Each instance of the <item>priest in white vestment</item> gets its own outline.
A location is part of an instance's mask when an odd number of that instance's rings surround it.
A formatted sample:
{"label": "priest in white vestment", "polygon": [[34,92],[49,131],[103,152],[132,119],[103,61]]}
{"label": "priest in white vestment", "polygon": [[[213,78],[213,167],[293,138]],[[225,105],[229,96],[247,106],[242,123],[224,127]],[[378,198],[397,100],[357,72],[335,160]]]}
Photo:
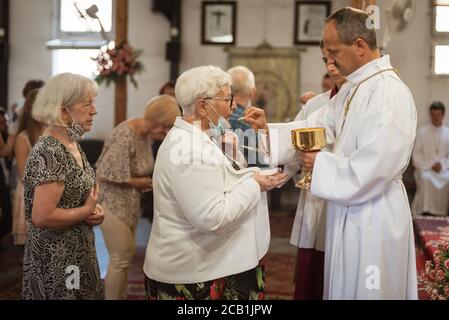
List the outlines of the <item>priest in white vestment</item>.
{"label": "priest in white vestment", "polygon": [[423,127],[418,131],[413,152],[413,164],[415,168],[415,178],[417,185],[417,192],[413,201],[412,208],[413,215],[419,215],[424,213],[441,216],[447,216],[449,207],[449,127],[443,124],[445,112],[445,105],[438,101],[433,103],[430,108],[430,112],[431,124]]}
{"label": "priest in white vestment", "polygon": [[[323,296],[324,268],[324,255],[326,224],[326,201],[311,194],[310,190],[301,190],[290,239],[291,244],[298,247],[295,271],[295,285],[294,300],[320,300]],[[328,107],[330,101],[338,92],[346,80],[334,65],[327,62],[327,56],[323,41],[321,42],[322,58],[329,76],[333,84],[333,88],[309,100],[299,113],[295,120],[306,120],[309,128],[319,126],[322,121],[320,118],[323,113],[318,110]],[[292,167],[297,171],[301,168],[297,165]],[[330,144],[328,148],[333,148]]]}
{"label": "priest in white vestment", "polygon": [[[326,20],[323,38],[328,54],[328,62],[333,63],[348,80],[327,108],[320,108],[324,113],[322,118],[328,142],[334,145],[332,152],[326,151],[315,153],[299,153],[299,160],[305,169],[313,169],[311,194],[327,200],[327,227],[326,231],[324,299],[417,299],[417,278],[413,227],[406,191],[401,177],[409,163],[415,137],[416,125],[416,108],[410,91],[397,75],[391,65],[389,56],[380,57],[377,47],[375,31],[366,28],[366,22],[369,18],[365,12],[351,8],[344,8],[334,13]],[[290,130],[307,126],[307,121],[268,125],[272,162],[291,163],[295,157],[295,152],[290,143]],[[250,109],[246,115],[249,123],[256,127],[263,128],[264,116],[260,110]]]}

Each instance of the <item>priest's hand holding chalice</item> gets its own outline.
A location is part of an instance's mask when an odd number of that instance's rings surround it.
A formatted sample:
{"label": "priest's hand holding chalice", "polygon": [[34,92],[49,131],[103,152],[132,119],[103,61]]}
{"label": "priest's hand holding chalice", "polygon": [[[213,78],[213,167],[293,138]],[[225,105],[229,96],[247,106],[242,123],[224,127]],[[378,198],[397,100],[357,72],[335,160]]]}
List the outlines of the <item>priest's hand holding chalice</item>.
{"label": "priest's hand holding chalice", "polygon": [[[293,147],[299,152],[299,162],[301,165],[304,176],[303,177],[296,186],[302,189],[310,189],[311,185],[312,172],[313,166],[317,152],[320,151],[326,147],[326,141],[325,128],[305,128],[301,129],[292,130],[291,135]],[[255,107],[251,107],[246,110],[245,115],[241,120],[245,121],[257,130],[262,130],[269,135],[266,116],[263,110]]]}
{"label": "priest's hand holding chalice", "polygon": [[305,128],[301,129],[291,130],[292,144],[296,150],[301,152],[299,156],[299,160],[302,167],[303,175],[300,179],[296,185],[297,188],[302,189],[310,189],[311,185],[312,177],[312,172],[313,166],[317,152],[325,148],[326,144],[326,137],[324,128]]}

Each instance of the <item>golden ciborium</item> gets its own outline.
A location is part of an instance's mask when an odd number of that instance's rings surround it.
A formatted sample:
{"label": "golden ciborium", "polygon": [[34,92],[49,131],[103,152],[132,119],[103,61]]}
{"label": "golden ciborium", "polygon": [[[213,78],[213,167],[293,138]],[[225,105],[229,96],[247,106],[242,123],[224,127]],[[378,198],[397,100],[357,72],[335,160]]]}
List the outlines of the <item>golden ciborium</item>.
{"label": "golden ciborium", "polygon": [[[310,152],[319,151],[323,149],[326,145],[326,141],[325,128],[305,128],[303,129],[297,129],[291,131],[292,139],[292,144],[295,149],[302,152]],[[311,185],[312,173],[313,172],[303,171],[303,175],[296,185],[297,188],[302,189],[310,189]]]}

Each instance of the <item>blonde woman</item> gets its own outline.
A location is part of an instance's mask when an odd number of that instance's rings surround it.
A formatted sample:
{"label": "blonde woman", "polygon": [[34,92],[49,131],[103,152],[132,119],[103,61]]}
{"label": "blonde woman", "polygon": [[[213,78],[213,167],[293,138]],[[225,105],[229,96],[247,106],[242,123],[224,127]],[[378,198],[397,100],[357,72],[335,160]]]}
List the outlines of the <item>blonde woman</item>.
{"label": "blonde woman", "polygon": [[103,295],[103,288],[100,276],[95,247],[95,237],[91,226],[102,223],[104,216],[101,206],[97,205],[98,193],[95,183],[95,174],[78,142],[84,133],[91,130],[94,117],[97,113],[95,102],[97,87],[94,81],[78,75],[67,73],[52,77],[38,94],[32,113],[34,119],[48,125],[43,134],[31,151],[26,164],[24,176],[24,195],[26,219],[30,226],[25,247],[23,267],[23,280],[22,295],[23,299],[100,299]]}
{"label": "blonde woman", "polygon": [[24,190],[22,180],[24,176],[25,165],[31,150],[44,130],[44,125],[32,118],[32,108],[37,96],[39,89],[33,89],[28,94],[25,101],[22,116],[20,117],[18,129],[18,134],[15,140],[14,150],[18,174],[18,180],[14,198],[13,213],[13,227],[12,232],[15,245],[24,245],[26,238],[27,228],[25,218],[25,211],[23,193]]}
{"label": "blonde woman", "polygon": [[162,95],[153,99],[147,104],[143,117],[127,120],[115,128],[106,140],[101,154],[97,162],[97,175],[100,185],[101,192],[100,197],[102,205],[105,211],[105,221],[101,227],[109,253],[110,258],[107,275],[105,281],[105,298],[113,300],[126,299],[127,295],[127,289],[128,269],[134,255],[136,245],[135,234],[138,218],[141,212],[141,194],[152,190],[152,181],[151,177],[154,165],[154,160],[151,146],[154,141],[162,140],[173,125],[180,112],[176,101],[172,96]]}

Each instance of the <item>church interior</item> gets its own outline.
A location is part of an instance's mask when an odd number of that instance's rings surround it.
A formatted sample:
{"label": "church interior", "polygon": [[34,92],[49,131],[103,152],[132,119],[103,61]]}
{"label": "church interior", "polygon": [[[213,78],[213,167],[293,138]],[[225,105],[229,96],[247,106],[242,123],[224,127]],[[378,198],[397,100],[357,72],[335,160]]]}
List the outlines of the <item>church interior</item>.
{"label": "church interior", "polygon": [[[39,290],[37,281],[25,274],[33,268],[49,268],[46,273],[50,282],[54,273],[63,272],[43,263],[33,265],[33,254],[42,249],[42,256],[51,254],[43,248],[47,220],[34,218],[38,185],[31,180],[44,179],[32,171],[32,155],[42,141],[50,144],[42,147],[53,151],[51,140],[32,140],[28,160],[17,154],[20,152],[20,118],[35,111],[26,111],[30,94],[24,94],[28,84],[36,102],[28,107],[35,108],[44,99],[44,90],[65,91],[62,77],[59,84],[51,81],[55,76],[69,73],[98,84],[91,115],[96,115],[79,142],[82,168],[84,153],[101,188],[110,194],[85,195],[99,202],[94,204],[95,210],[102,200],[121,208],[139,212],[131,218],[111,213],[113,209],[104,209],[105,221],[90,221],[89,230],[72,225],[92,246],[80,249],[80,255],[93,255],[102,287],[106,277],[106,300],[148,300],[155,287],[162,288],[166,281],[156,262],[147,261],[151,250],[159,251],[151,257],[180,264],[186,256],[176,253],[170,259],[163,259],[168,234],[170,232],[176,242],[190,242],[196,248],[205,236],[212,237],[191,265],[185,260],[186,277],[192,273],[196,282],[210,286],[210,298],[226,299],[226,290],[221,288],[218,279],[235,279],[202,275],[212,271],[213,263],[197,262],[203,256],[219,265],[238,260],[238,253],[224,251],[220,260],[213,251],[225,250],[216,242],[223,234],[191,230],[195,218],[179,218],[181,228],[191,231],[189,240],[163,229],[177,222],[167,217],[171,207],[155,193],[172,194],[163,187],[172,169],[163,163],[166,143],[153,143],[146,154],[151,160],[125,159],[118,146],[131,145],[132,154],[145,151],[148,146],[132,140],[126,129],[140,133],[150,120],[150,107],[164,97],[166,110],[151,116],[162,124],[162,117],[187,116],[182,85],[188,94],[196,82],[180,78],[200,66],[215,66],[233,79],[232,67],[241,66],[250,71],[255,84],[247,105],[263,110],[267,123],[287,123],[299,120],[299,113],[313,100],[336,89],[336,106],[343,89],[337,85],[328,65],[331,58],[335,61],[334,69],[344,75],[351,84],[351,73],[344,74],[323,32],[327,16],[349,6],[370,16],[365,29],[375,31],[380,60],[388,55],[395,73],[379,76],[405,85],[417,112],[414,111],[412,148],[405,150],[404,159],[385,154],[381,158],[387,163],[403,161],[406,165],[397,172],[407,204],[404,210],[398,205],[384,221],[405,221],[417,271],[410,273],[417,288],[416,294],[398,294],[397,296],[370,293],[376,289],[347,289],[351,281],[339,283],[337,262],[331,277],[328,273],[329,250],[334,250],[329,224],[334,223],[328,216],[325,249],[318,249],[316,244],[302,248],[297,239],[319,231],[305,228],[307,217],[298,222],[298,211],[306,217],[308,206],[308,189],[299,190],[291,179],[273,188],[259,182],[262,191],[266,191],[267,223],[269,223],[267,251],[254,270],[264,263],[264,289],[241,299],[247,300],[255,297],[267,300],[322,300],[324,280],[324,299],[419,299],[419,300],[449,300],[449,117],[445,117],[445,106],[449,106],[449,0],[235,0],[235,1],[203,1],[203,0],[0,0],[0,300],[59,299],[66,294],[68,299],[104,299],[98,295],[84,296],[70,293],[70,288]],[[367,201],[373,203],[390,190],[377,192],[373,198],[343,206],[336,192],[325,205],[328,211],[337,206],[346,207],[348,229],[357,234],[346,234],[345,242],[355,238],[361,248],[371,237],[365,229],[349,228],[358,221],[350,213],[368,215],[364,210],[352,212]],[[108,172],[124,166],[115,164],[122,161],[138,168],[151,165],[150,186],[144,185],[143,176],[134,177],[128,173]],[[230,200],[246,203],[237,205],[229,217],[246,206],[255,186],[250,184]],[[110,263],[129,254],[126,271],[111,270]],[[178,182],[173,182],[173,194],[188,179],[188,170],[181,171]],[[64,255],[65,244],[74,239],[54,241],[56,255]],[[205,97],[203,108],[222,104],[221,97]],[[318,171],[325,158],[316,157],[312,180],[322,178]],[[239,104],[237,86],[231,85],[230,105]],[[180,120],[165,126],[162,134],[169,136]],[[186,299],[204,294],[177,290]],[[407,113],[392,120],[398,126],[407,121]],[[236,123],[242,122],[249,113],[245,105]],[[405,248],[409,244],[383,243],[380,246]],[[72,125],[77,115],[61,111]],[[198,202],[196,211],[216,208]],[[388,151],[395,142],[385,141],[380,148]],[[190,187],[192,193],[202,192],[192,179]],[[205,213],[198,226],[204,227],[210,219]],[[58,183],[50,183],[48,193],[59,190]],[[212,180],[198,184],[216,190]],[[156,299],[174,298],[168,293],[158,293]],[[382,234],[389,228],[375,225],[380,221],[372,219],[373,227],[379,227]],[[342,131],[354,118],[344,116]],[[215,128],[215,113],[205,123]],[[181,204],[177,217],[188,211]],[[393,99],[402,99],[402,93],[390,94]],[[51,210],[69,210],[70,206],[59,206]],[[232,235],[245,242],[243,232]],[[52,237],[62,237],[58,230],[50,232]],[[132,186],[122,192],[117,190],[128,183]],[[368,49],[365,42],[356,52]],[[181,271],[174,279],[184,279]],[[127,120],[131,129],[121,126]],[[130,240],[130,246],[124,248],[123,243]],[[311,192],[318,192],[312,182]],[[66,211],[75,216],[79,211]],[[301,270],[301,263],[310,263]]]}

